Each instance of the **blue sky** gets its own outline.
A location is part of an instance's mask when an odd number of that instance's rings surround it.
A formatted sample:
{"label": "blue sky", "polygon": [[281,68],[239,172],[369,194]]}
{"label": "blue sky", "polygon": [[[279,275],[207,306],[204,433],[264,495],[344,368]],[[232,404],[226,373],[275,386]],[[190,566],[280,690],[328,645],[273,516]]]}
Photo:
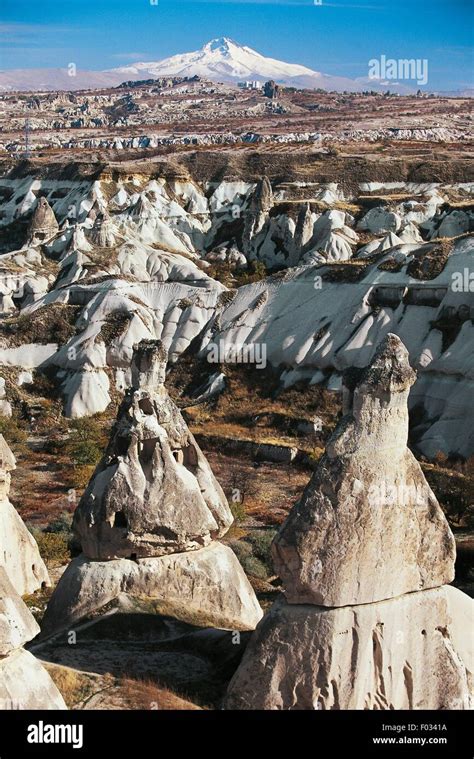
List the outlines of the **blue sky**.
{"label": "blue sky", "polygon": [[429,62],[429,89],[473,86],[473,48],[474,0],[329,0],[316,7],[312,0],[222,0],[216,3],[205,0],[159,0],[156,6],[152,0],[46,0],[0,0],[0,68],[64,67],[73,62],[82,69],[107,69],[138,60],[156,60],[178,53],[197,49],[214,36],[227,36],[256,49],[264,55],[302,64],[323,72],[348,77],[367,76],[369,59],[384,55],[396,58],[427,58]]}

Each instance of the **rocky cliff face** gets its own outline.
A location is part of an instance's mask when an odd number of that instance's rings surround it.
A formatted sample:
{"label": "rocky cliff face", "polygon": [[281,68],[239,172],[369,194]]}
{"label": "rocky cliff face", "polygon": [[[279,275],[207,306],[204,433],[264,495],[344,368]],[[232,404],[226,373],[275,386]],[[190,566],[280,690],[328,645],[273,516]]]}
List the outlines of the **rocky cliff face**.
{"label": "rocky cliff face", "polygon": [[111,602],[120,603],[122,599],[146,598],[164,602],[175,609],[175,616],[195,614],[204,624],[229,629],[254,629],[262,613],[252,588],[232,550],[215,541],[227,531],[233,520],[227,501],[206,460],[164,387],[167,354],[161,341],[141,341],[134,351],[132,362],[132,384],[119,410],[114,432],[107,450],[79,504],[74,517],[74,528],[85,554],[72,562],[61,579],[49,603],[43,624],[45,632],[72,625],[98,611]]}
{"label": "rocky cliff face", "polygon": [[226,708],[253,709],[466,709],[471,704],[473,683],[471,630],[474,604],[469,597],[447,584],[454,576],[454,540],[440,508],[407,447],[407,395],[414,378],[406,350],[396,335],[388,335],[366,369],[346,377],[346,416],[341,420],[301,501],[293,509],[274,541],[275,566],[283,581],[285,593],[261,622],[228,689]]}

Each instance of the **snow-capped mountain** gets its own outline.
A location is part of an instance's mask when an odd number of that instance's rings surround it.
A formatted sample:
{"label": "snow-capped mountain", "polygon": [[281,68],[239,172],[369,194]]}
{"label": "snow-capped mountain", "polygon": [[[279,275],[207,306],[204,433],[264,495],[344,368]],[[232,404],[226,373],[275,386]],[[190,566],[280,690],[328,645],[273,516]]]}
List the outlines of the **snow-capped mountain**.
{"label": "snow-capped mountain", "polygon": [[298,64],[289,63],[264,56],[251,48],[240,44],[226,37],[220,37],[210,41],[197,51],[177,55],[155,62],[144,62],[113,69],[109,73],[119,72],[128,79],[168,76],[197,76],[215,81],[226,82],[236,82],[244,80],[264,81],[272,79],[281,84],[298,87],[319,88],[330,90],[360,90],[368,88],[366,80],[356,80],[328,75]]}
{"label": "snow-capped mountain", "polygon": [[236,83],[245,80],[265,81],[271,79],[283,85],[308,88],[342,91],[361,91],[367,89],[391,90],[400,93],[411,92],[413,88],[396,84],[380,83],[366,78],[352,79],[334,76],[316,71],[302,65],[290,63],[267,57],[226,37],[221,37],[209,41],[199,50],[149,62],[142,62],[103,71],[93,71],[77,70],[74,76],[69,76],[67,69],[20,69],[0,72],[0,91],[25,90],[75,90],[93,88],[114,87],[126,80],[138,80],[168,76],[191,77],[196,76],[218,82]]}
{"label": "snow-capped mountain", "polygon": [[267,58],[251,48],[241,45],[226,37],[212,39],[197,51],[176,55],[156,62],[140,63],[111,70],[132,76],[144,73],[155,76],[198,76],[222,81],[263,80],[273,79],[282,83],[301,77],[322,77],[320,73],[301,65],[288,63],[271,58]]}

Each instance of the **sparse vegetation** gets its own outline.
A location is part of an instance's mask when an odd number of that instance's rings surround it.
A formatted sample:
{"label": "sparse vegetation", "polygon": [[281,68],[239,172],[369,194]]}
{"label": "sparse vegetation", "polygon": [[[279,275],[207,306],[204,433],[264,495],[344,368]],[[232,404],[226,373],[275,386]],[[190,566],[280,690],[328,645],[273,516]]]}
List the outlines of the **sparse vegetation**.
{"label": "sparse vegetation", "polygon": [[170,689],[148,679],[123,678],[119,683],[120,688],[131,709],[160,711],[165,710],[198,710],[202,708],[191,701],[179,695]]}
{"label": "sparse vegetation", "polygon": [[27,450],[27,443],[28,435],[26,422],[15,416],[9,418],[0,416],[0,434],[2,434],[16,456],[24,454]]}
{"label": "sparse vegetation", "polygon": [[80,307],[60,304],[50,304],[40,308],[30,314],[11,317],[0,322],[0,332],[8,341],[9,345],[16,346],[32,343],[42,344],[55,343],[63,346],[75,333],[75,323],[81,309]]}
{"label": "sparse vegetation", "polygon": [[132,314],[120,310],[118,311],[114,311],[106,315],[104,323],[101,328],[98,339],[103,341],[107,347],[112,343],[112,341],[118,338],[123,334],[131,320]]}
{"label": "sparse vegetation", "polygon": [[69,481],[72,488],[83,489],[88,483],[107,446],[110,430],[110,417],[106,414],[98,414],[94,416],[71,420],[69,426],[69,436],[63,445],[63,451],[68,456],[71,466]]}
{"label": "sparse vegetation", "polygon": [[66,564],[71,560],[70,542],[69,537],[65,534],[61,532],[55,533],[42,531],[33,529],[32,532],[37,542],[40,553],[42,557],[47,564],[62,565]]}
{"label": "sparse vegetation", "polygon": [[438,240],[433,247],[422,246],[419,250],[413,252],[413,257],[407,267],[407,274],[415,279],[424,280],[436,279],[443,270],[445,266],[452,249],[452,240]]}
{"label": "sparse vegetation", "polygon": [[[53,680],[63,697],[69,709],[74,709],[81,708],[86,700],[91,697],[98,688],[96,681],[97,677],[68,667],[60,666],[55,664],[47,665],[47,668]],[[114,678],[109,678],[112,682]]]}

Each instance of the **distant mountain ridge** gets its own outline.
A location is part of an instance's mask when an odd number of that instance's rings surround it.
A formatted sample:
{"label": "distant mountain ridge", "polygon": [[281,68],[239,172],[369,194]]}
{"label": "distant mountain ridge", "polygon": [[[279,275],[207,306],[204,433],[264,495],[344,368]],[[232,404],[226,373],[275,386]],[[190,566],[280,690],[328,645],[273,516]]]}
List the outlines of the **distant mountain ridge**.
{"label": "distant mountain ridge", "polygon": [[0,91],[24,90],[77,90],[118,86],[126,80],[130,81],[171,76],[188,77],[198,76],[213,81],[229,83],[251,80],[262,82],[271,79],[283,85],[304,88],[340,91],[388,90],[402,94],[406,94],[416,91],[416,85],[377,81],[366,77],[352,79],[323,73],[299,64],[290,63],[264,56],[249,47],[240,44],[227,37],[219,37],[208,42],[196,51],[176,55],[156,61],[140,62],[103,71],[92,71],[78,70],[72,77],[66,69],[19,69],[0,72]]}

